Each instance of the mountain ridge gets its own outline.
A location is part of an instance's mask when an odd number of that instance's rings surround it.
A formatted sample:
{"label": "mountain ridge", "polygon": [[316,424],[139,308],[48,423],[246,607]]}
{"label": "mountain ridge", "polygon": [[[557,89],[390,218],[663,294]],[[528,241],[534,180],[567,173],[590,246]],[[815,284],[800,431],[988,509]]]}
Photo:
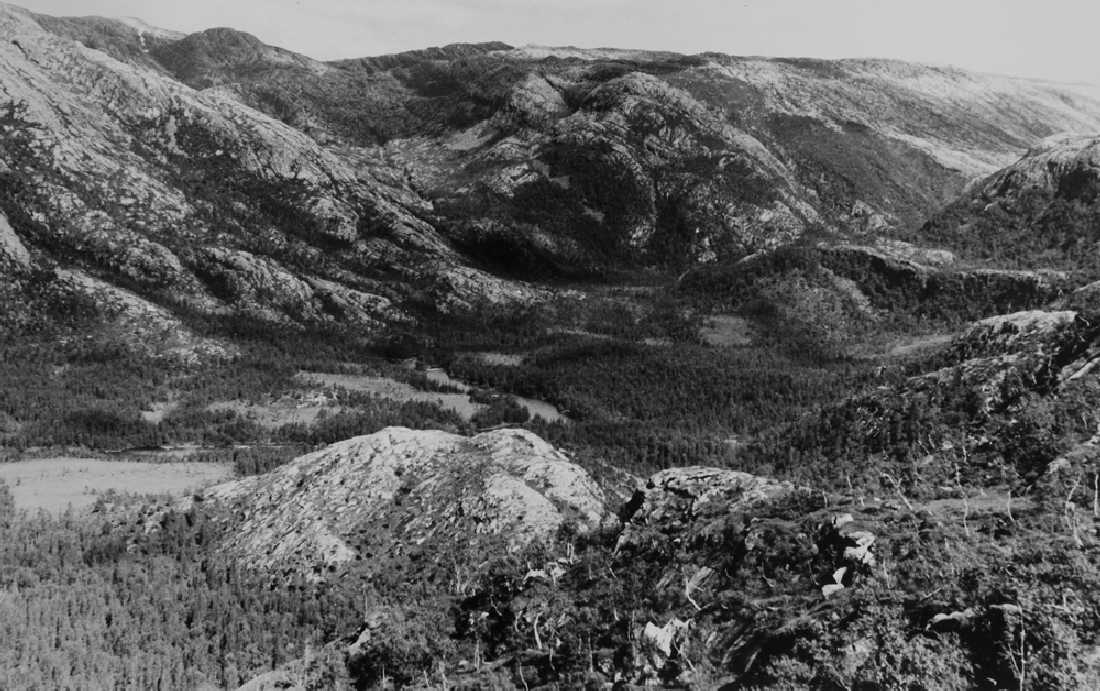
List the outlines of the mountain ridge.
{"label": "mountain ridge", "polygon": [[[98,18],[49,19],[5,5],[9,33],[42,31],[37,40],[91,76],[93,91],[59,72],[60,64],[27,53],[36,40],[13,38],[8,75],[39,73],[34,80],[5,85],[9,100],[27,100],[17,127],[43,174],[3,208],[30,257],[59,261],[157,301],[166,299],[207,314],[243,313],[295,323],[407,324],[424,311],[466,310],[482,302],[525,305],[548,295],[524,281],[593,277],[620,270],[679,271],[789,245],[808,234],[836,244],[868,244],[913,230],[1006,162],[1011,165],[1059,128],[1083,135],[1100,129],[1100,99],[1059,86],[887,60],[762,59],[602,49],[557,56],[499,43],[461,44],[354,61],[318,62],[232,29],[212,29],[183,36]],[[95,142],[97,160],[59,136],[67,127],[69,141]],[[43,149],[45,131],[63,144],[56,152]],[[61,155],[70,173],[45,175]],[[80,221],[55,200],[85,207]],[[110,159],[127,160],[128,172],[111,172]],[[85,130],[71,139],[74,122]]]}

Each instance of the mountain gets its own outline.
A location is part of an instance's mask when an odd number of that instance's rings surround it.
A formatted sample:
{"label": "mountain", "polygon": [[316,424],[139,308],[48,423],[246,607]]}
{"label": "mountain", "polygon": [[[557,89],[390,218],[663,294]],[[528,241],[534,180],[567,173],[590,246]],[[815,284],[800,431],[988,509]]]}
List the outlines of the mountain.
{"label": "mountain", "polygon": [[217,90],[196,91],[151,68],[142,41],[173,40],[141,33],[124,23],[65,21],[59,27],[109,28],[95,34],[118,53],[120,41],[143,56],[128,63],[48,31],[32,15],[9,5],[0,9],[0,23],[9,39],[0,48],[0,87],[5,95],[0,213],[5,219],[5,244],[19,269],[5,278],[5,288],[18,296],[5,316],[20,324],[21,303],[42,305],[80,299],[100,304],[109,323],[115,310],[101,303],[99,285],[127,304],[151,301],[175,314],[244,315],[267,321],[321,324],[334,321],[369,328],[404,320],[415,302],[442,311],[487,300],[524,300],[532,291],[475,270],[423,217],[430,207],[399,177],[362,150],[324,148],[312,139]]}
{"label": "mountain", "polygon": [[[6,35],[0,72],[5,97],[2,210],[23,277],[6,282],[14,306],[98,298],[92,280],[117,292],[116,304],[144,300],[190,321],[238,316],[278,323],[351,325],[368,331],[486,304],[526,305],[546,296],[523,282],[539,278],[594,277],[641,267],[676,269],[783,245],[808,232],[844,239],[865,238],[916,227],[978,176],[989,174],[1053,133],[1100,130],[1100,101],[1091,89],[883,61],[822,62],[603,50],[512,48],[502,44],[460,45],[377,58],[325,63],[269,46],[242,32],[218,28],[185,37],[122,20],[42,17],[5,5],[0,13]],[[8,322],[18,326],[43,309],[9,310]],[[54,270],[70,271],[69,282],[49,278]]]}
{"label": "mountain", "polygon": [[487,43],[336,63],[326,70],[252,58],[195,72],[202,60],[182,60],[174,54],[161,61],[168,70],[191,85],[224,84],[246,103],[321,136],[358,144],[376,144],[408,172],[440,210],[451,237],[487,262],[495,255],[532,257],[536,268],[561,270],[623,260],[675,265],[715,256],[724,257],[783,242],[813,227],[858,234],[914,226],[962,191],[966,183],[1009,163],[1043,136],[1069,131],[1093,132],[1098,124],[1096,89],[1004,78],[884,61],[763,60],[714,55],[682,56],[665,53],[526,48]]}
{"label": "mountain", "polygon": [[952,248],[969,259],[1002,266],[1058,268],[1082,272],[1091,279],[1099,277],[1096,260],[1100,235],[1100,140],[1094,135],[1052,137],[1033,147],[1019,160],[978,183],[968,193],[929,220],[915,235],[922,241]]}

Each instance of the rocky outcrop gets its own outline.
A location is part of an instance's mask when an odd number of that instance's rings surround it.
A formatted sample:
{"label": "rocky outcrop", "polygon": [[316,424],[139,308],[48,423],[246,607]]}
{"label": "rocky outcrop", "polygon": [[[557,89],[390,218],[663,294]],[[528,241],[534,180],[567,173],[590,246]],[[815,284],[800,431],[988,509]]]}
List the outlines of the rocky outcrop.
{"label": "rocky outcrop", "polygon": [[999,196],[1017,195],[1026,190],[1090,202],[1095,201],[1100,192],[1100,139],[1093,135],[1062,135],[1045,140],[1030,150],[1022,159],[998,173],[987,183],[985,189]]}
{"label": "rocky outcrop", "polygon": [[442,553],[457,546],[502,553],[554,535],[565,526],[585,533],[613,521],[600,488],[587,473],[534,434],[521,430],[499,430],[468,438],[442,432],[390,428],[376,434],[352,439],[300,458],[270,474],[241,480],[209,489],[202,498],[230,508],[235,526],[225,547],[259,568],[294,567],[318,571],[356,561],[397,557],[412,546],[436,545]]}
{"label": "rocky outcrop", "polygon": [[12,228],[6,216],[0,211],[0,261],[6,262],[9,267],[16,271],[24,271],[31,268],[31,256],[25,245]]}
{"label": "rocky outcrop", "polygon": [[1034,310],[1003,315],[999,315],[978,321],[963,332],[956,341],[954,348],[963,358],[981,353],[985,354],[1019,352],[1029,349],[1037,349],[1057,335],[1066,327],[1073,324],[1077,314],[1071,311],[1053,311]]}
{"label": "rocky outcrop", "polygon": [[134,351],[156,358],[162,358],[192,366],[215,360],[223,360],[235,357],[238,351],[236,346],[218,339],[198,335],[169,311],[145,300],[134,292],[122,289],[77,270],[56,270],[51,287],[51,299],[58,304],[74,303],[95,305],[100,317],[98,327],[93,333],[95,337],[119,343]]}
{"label": "rocky outcrop", "polygon": [[1019,396],[1022,390],[1033,390],[1050,394],[1064,382],[1073,377],[1095,357],[1097,329],[1075,312],[1035,310],[988,318],[975,323],[956,338],[942,357],[950,364],[933,372],[915,377],[911,382],[915,391],[926,390],[932,387],[967,387],[982,412],[994,409]]}
{"label": "rocky outcrop", "polygon": [[637,547],[644,543],[643,535],[650,535],[653,530],[668,534],[680,532],[697,520],[746,509],[794,492],[795,488],[792,484],[731,470],[701,467],[687,467],[663,471],[649,478],[644,487],[638,490],[625,509],[626,523],[619,541],[619,548]]}

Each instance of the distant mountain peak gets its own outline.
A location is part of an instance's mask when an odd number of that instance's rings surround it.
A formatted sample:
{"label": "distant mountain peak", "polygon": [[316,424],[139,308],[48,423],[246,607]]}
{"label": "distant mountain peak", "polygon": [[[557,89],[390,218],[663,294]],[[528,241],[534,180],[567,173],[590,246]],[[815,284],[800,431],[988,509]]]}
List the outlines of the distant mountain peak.
{"label": "distant mountain peak", "polygon": [[155,53],[157,60],[178,78],[194,86],[208,87],[226,81],[233,81],[237,69],[253,69],[257,67],[286,66],[302,68],[314,73],[322,73],[327,69],[324,64],[294,52],[268,45],[252,34],[228,27],[216,27],[197,32],[160,46]]}

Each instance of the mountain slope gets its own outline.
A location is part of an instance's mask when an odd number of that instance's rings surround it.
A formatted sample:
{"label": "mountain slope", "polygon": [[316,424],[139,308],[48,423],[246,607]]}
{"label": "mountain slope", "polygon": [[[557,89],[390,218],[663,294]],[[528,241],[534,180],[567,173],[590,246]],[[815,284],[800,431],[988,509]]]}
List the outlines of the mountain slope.
{"label": "mountain slope", "polygon": [[1091,279],[1100,278],[1098,255],[1100,239],[1100,139],[1094,135],[1053,137],[1030,150],[1024,157],[987,178],[958,200],[936,215],[913,236],[920,241],[954,249],[971,259],[1007,266],[1046,267],[1081,270]]}
{"label": "mountain slope", "polygon": [[[857,233],[915,224],[959,193],[967,182],[1007,164],[1041,138],[1062,131],[1091,132],[1100,127],[1100,112],[1095,89],[997,77],[886,61],[798,61],[606,51],[507,49],[492,45],[395,56],[389,61],[348,61],[303,85],[304,70],[292,75],[278,63],[245,74],[228,68],[204,78],[222,80],[245,101],[285,118],[310,121],[349,141],[379,141],[438,201],[446,201],[468,236],[470,213],[490,209],[473,242],[492,243],[506,226],[536,226],[521,234],[520,247],[566,257],[572,243],[614,255],[639,250],[648,261],[695,259],[772,245],[815,226]],[[364,118],[378,129],[369,133],[348,129],[342,115],[353,104],[369,113],[393,112],[396,127],[385,129],[389,118]],[[280,92],[294,99],[291,116],[270,105]],[[562,236],[573,242],[545,248],[547,233],[560,244]]]}
{"label": "mountain slope", "polygon": [[[216,90],[198,92],[147,66],[145,59],[126,62],[51,33],[26,11],[0,5],[0,27],[11,39],[0,45],[0,99],[2,103],[0,208],[13,232],[4,234],[22,269],[4,280],[27,301],[61,268],[108,283],[175,310],[210,316],[239,315],[298,324],[349,323],[371,328],[405,319],[405,308],[441,309],[496,299],[525,299],[531,292],[472,269],[421,216],[429,207],[402,180],[354,149],[326,150],[314,140]],[[114,36],[136,31],[121,23],[107,24]]]}
{"label": "mountain slope", "polygon": [[[781,244],[809,230],[826,230],[848,237],[914,227],[961,193],[968,182],[1008,164],[1047,135],[1100,131],[1100,94],[1091,87],[1045,83],[888,61],[828,61],[742,58],[713,54],[690,56],[640,51],[514,48],[498,43],[456,46],[325,64],[269,46],[238,32],[218,29],[171,41],[156,40],[143,58],[196,89],[214,87],[331,145],[370,147],[384,164],[399,170],[432,205],[432,224],[483,267],[520,276],[573,275],[638,264],[679,267],[701,260],[732,257]],[[63,32],[87,43],[88,27]]]}

